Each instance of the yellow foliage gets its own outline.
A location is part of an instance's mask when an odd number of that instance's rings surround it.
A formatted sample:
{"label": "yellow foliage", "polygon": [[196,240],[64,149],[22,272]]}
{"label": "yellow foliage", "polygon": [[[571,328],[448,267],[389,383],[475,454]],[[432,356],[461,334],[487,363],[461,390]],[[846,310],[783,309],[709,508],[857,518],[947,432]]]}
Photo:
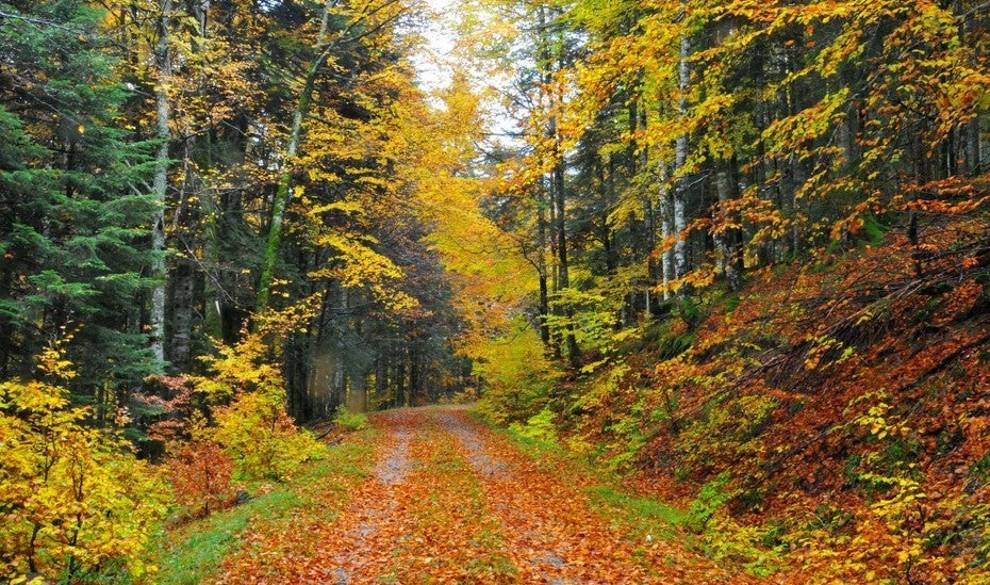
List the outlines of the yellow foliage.
{"label": "yellow foliage", "polygon": [[270,388],[264,391],[239,394],[231,405],[220,410],[217,416],[217,427],[213,436],[234,460],[238,473],[245,478],[287,479],[303,462],[321,457],[326,447],[306,431],[299,430],[284,409],[285,393],[281,388]]}
{"label": "yellow foliage", "polygon": [[544,355],[544,348],[538,335],[522,318],[516,318],[511,329],[502,336],[493,339],[475,348],[476,371],[486,382],[478,408],[480,413],[493,422],[500,423],[516,420],[524,420],[535,414],[544,406],[548,391],[555,378],[554,367]]}
{"label": "yellow foliage", "polygon": [[219,443],[233,460],[237,471],[242,477],[257,478],[286,479],[305,461],[320,457],[326,448],[307,432],[299,430],[285,409],[286,397],[284,382],[277,359],[284,338],[305,324],[312,315],[313,307],[309,298],[280,311],[269,311],[257,317],[256,329],[245,334],[235,346],[219,346],[219,355],[206,358],[211,372],[209,376],[191,377],[198,389],[217,402],[233,401],[216,413],[216,428],[198,430],[195,440],[207,439]]}
{"label": "yellow foliage", "polygon": [[[168,488],[156,470],[145,462],[136,459],[119,433],[90,426],[91,409],[71,406],[64,386],[40,381],[8,381],[0,384],[0,551],[0,579],[16,579],[19,574],[36,573],[47,579],[72,579],[113,562],[131,575],[140,576],[154,568],[146,564],[148,543],[167,508]],[[57,344],[44,351],[39,359],[41,372],[64,380],[73,376],[71,363],[66,360]]]}

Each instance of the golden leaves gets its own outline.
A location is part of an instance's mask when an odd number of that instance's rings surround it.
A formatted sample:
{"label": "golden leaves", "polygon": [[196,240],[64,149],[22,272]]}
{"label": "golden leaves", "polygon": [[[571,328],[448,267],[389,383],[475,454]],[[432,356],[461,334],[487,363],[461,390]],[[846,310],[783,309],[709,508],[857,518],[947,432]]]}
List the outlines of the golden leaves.
{"label": "golden leaves", "polygon": [[[94,569],[112,560],[133,577],[142,578],[155,567],[146,564],[147,548],[157,522],[165,515],[168,492],[156,470],[133,455],[129,443],[118,432],[95,428],[87,421],[92,415],[90,408],[70,406],[66,387],[42,382],[0,382],[0,443],[4,451],[0,463],[0,499],[5,503],[3,521],[0,525],[0,546],[5,552],[4,564],[0,565],[0,578],[24,583],[28,571],[48,580]],[[73,365],[63,358],[60,344],[47,349],[40,360],[49,376],[71,374]]]}

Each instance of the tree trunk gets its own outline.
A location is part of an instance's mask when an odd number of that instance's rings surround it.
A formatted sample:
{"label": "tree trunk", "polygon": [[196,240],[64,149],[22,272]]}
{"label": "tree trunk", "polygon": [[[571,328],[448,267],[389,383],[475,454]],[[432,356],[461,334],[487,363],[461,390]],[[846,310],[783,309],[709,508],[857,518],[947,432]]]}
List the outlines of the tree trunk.
{"label": "tree trunk", "polygon": [[171,0],[162,0],[157,44],[154,57],[157,76],[155,87],[156,111],[156,137],[160,142],[156,155],[156,164],[152,187],[155,207],[152,223],[152,258],[151,273],[156,282],[152,291],[152,303],[150,315],[151,345],[154,358],[163,366],[165,362],[165,307],[166,303],[165,222],[165,215],[171,134],[169,126],[170,112],[167,89],[171,72],[171,58],[169,44],[169,20],[172,7]]}
{"label": "tree trunk", "polygon": [[[659,209],[661,238],[665,243],[674,234],[673,221],[673,200],[670,190],[667,185],[667,164],[661,160],[660,167],[660,191],[659,195],[660,211]],[[676,278],[674,266],[673,250],[665,245],[664,249],[661,255],[661,268],[663,288],[663,299],[670,300],[670,281]]]}
{"label": "tree trunk", "polygon": [[546,219],[546,195],[541,183],[537,203],[537,261],[539,277],[539,303],[540,333],[545,349],[549,349],[551,345],[550,331],[547,321],[549,313],[549,295],[547,277],[546,254],[546,234],[547,230]]}
{"label": "tree trunk", "polygon": [[[716,244],[719,249],[719,267],[721,272],[725,277],[732,291],[739,291],[741,284],[741,278],[739,262],[739,233],[737,228],[732,228],[721,232],[716,238]],[[719,204],[719,212],[722,221],[735,223],[735,217],[727,209],[727,204],[735,198],[737,190],[733,170],[728,162],[720,162],[716,177],[716,188]]]}
{"label": "tree trunk", "polygon": [[[557,217],[559,277],[560,288],[565,289],[569,287],[569,274],[565,214],[566,216],[566,199],[564,178],[563,161],[559,160],[554,172],[555,195],[557,204]],[[579,351],[573,329],[573,310],[569,306],[565,311],[568,319],[566,339],[568,350],[568,358],[571,365],[576,366],[578,362]]]}
{"label": "tree trunk", "polygon": [[303,121],[308,112],[317,76],[321,69],[326,58],[326,37],[332,0],[328,0],[323,7],[320,30],[317,37],[316,50],[320,52],[309,67],[293,115],[290,133],[276,193],[272,205],[266,242],[263,255],[255,308],[260,313],[267,308],[271,294],[271,285],[274,275],[282,233],[285,212],[292,195],[292,175],[294,168],[294,161],[301,138]]}
{"label": "tree trunk", "polygon": [[[204,279],[203,303],[204,331],[210,338],[221,339],[223,332],[222,289],[220,271],[221,264],[219,238],[219,227],[221,223],[221,207],[217,193],[203,176],[203,171],[209,171],[213,165],[213,128],[208,124],[200,136],[202,168],[198,169],[200,186],[198,194],[201,208],[201,218],[204,260],[202,268]],[[198,23],[199,35],[204,42],[209,36],[208,23],[210,0],[200,0],[193,5],[193,15]],[[205,95],[207,78],[204,74],[200,80],[200,94]],[[193,42],[193,51],[198,50],[198,44]]]}
{"label": "tree trunk", "polygon": [[410,377],[409,392],[406,398],[405,405],[410,406],[414,405],[417,397],[421,394],[421,366],[419,362],[419,352],[414,344],[410,349]]}
{"label": "tree trunk", "polygon": [[190,261],[183,258],[178,260],[170,279],[171,291],[171,312],[170,325],[171,333],[169,341],[169,360],[172,366],[178,371],[185,371],[190,364],[191,356],[193,301],[194,303],[194,269]]}
{"label": "tree trunk", "polygon": [[[683,174],[688,155],[688,134],[678,135],[675,145],[675,165],[674,172],[677,178],[673,196],[673,229],[676,238],[673,252],[674,260],[674,274],[677,279],[685,276],[688,270],[688,264],[686,242],[684,235],[687,227],[686,196],[687,179]],[[680,60],[678,70],[679,83],[679,113],[682,118],[686,118],[688,111],[688,101],[687,97],[690,80],[690,67],[688,61],[690,50],[690,41],[686,30],[682,35],[680,45]],[[686,13],[681,17],[686,19]]]}

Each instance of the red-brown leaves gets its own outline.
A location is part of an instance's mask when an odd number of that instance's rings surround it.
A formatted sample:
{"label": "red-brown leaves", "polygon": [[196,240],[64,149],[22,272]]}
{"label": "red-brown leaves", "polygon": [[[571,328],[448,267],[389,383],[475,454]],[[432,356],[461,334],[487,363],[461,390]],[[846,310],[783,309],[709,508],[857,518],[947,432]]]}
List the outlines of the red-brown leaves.
{"label": "red-brown leaves", "polygon": [[233,470],[233,462],[218,444],[206,439],[185,444],[166,462],[166,468],[175,493],[176,501],[191,508],[193,514],[205,516],[230,504],[234,496],[234,491],[231,485],[231,477]]}
{"label": "red-brown leaves", "polygon": [[259,524],[247,537],[244,551],[226,561],[220,583],[347,583],[351,585],[386,582],[407,583],[521,584],[574,582],[607,584],[686,583],[745,583],[747,579],[731,577],[677,544],[660,541],[634,542],[592,508],[582,488],[589,480],[560,465],[539,465],[500,438],[469,420],[462,410],[400,410],[372,418],[380,429],[377,467],[361,481],[351,482],[347,493],[322,494],[327,501],[344,498],[351,502],[333,522],[320,508],[302,508],[288,523]]}

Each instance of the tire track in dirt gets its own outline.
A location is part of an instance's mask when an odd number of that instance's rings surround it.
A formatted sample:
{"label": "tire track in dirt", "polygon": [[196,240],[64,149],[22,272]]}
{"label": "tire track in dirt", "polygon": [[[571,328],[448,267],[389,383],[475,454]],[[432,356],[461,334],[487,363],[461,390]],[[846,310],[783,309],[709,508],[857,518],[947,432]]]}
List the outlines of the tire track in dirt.
{"label": "tire track in dirt", "polygon": [[391,411],[375,417],[375,424],[388,434],[387,447],[378,462],[373,473],[354,495],[352,503],[338,521],[322,530],[318,545],[301,568],[297,579],[282,582],[297,582],[342,585],[354,585],[374,582],[376,577],[384,572],[390,561],[391,547],[380,546],[382,542],[400,542],[409,522],[397,496],[397,491],[408,481],[413,462],[409,455],[411,440],[424,423],[422,417],[410,411]]}
{"label": "tire track in dirt", "polygon": [[448,432],[458,439],[460,447],[480,478],[489,507],[499,518],[522,583],[544,583],[555,585],[674,584],[704,584],[751,583],[751,578],[724,573],[708,561],[674,543],[660,541],[638,544],[631,542],[594,512],[582,487],[586,480],[565,475],[555,476],[539,468],[534,461],[506,441],[470,419],[463,409],[434,410],[430,415]]}
{"label": "tire track in dirt", "polygon": [[358,502],[356,517],[357,524],[346,534],[350,541],[347,547],[337,554],[331,564],[336,566],[334,570],[335,585],[351,585],[355,575],[365,569],[363,562],[368,558],[371,538],[378,533],[383,523],[391,521],[397,511],[398,505],[393,490],[389,488],[404,481],[409,471],[410,462],[408,454],[411,431],[403,425],[394,430],[393,445],[374,470],[374,479],[383,486],[382,497],[376,500],[376,505],[367,506],[366,502]]}
{"label": "tire track in dirt", "polygon": [[430,415],[411,444],[410,451],[416,463],[409,480],[398,493],[401,504],[411,522],[407,524],[403,539],[396,544],[391,570],[381,576],[384,582],[405,584],[516,584],[518,572],[506,550],[506,541],[497,518],[487,506],[477,477],[470,464],[460,452],[456,439],[437,425]]}

